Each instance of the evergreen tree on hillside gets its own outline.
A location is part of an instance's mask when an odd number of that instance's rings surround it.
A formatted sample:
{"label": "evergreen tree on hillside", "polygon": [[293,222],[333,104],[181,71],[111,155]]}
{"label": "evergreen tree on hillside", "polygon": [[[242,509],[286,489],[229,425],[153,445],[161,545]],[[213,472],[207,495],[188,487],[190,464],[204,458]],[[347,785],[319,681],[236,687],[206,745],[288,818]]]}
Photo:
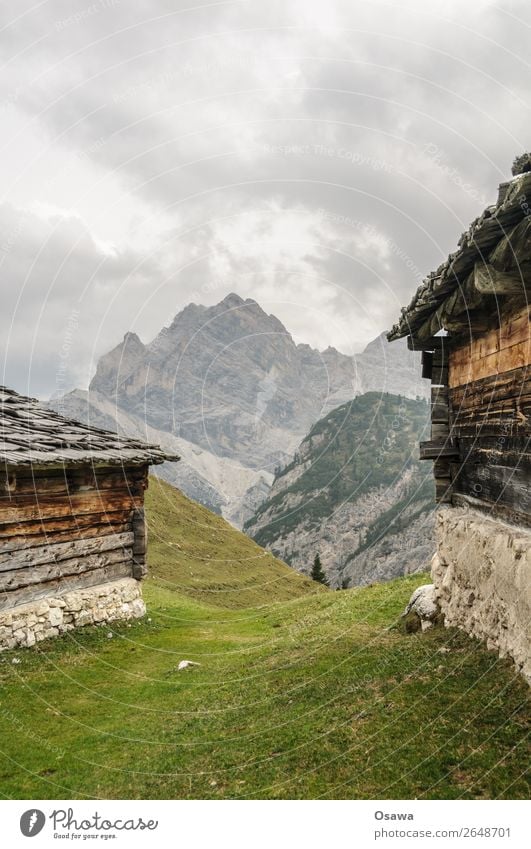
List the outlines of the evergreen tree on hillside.
{"label": "evergreen tree on hillside", "polygon": [[315,581],[323,584],[328,587],[328,581],[324,572],[322,566],[319,553],[317,553],[314,560],[311,572],[311,578]]}

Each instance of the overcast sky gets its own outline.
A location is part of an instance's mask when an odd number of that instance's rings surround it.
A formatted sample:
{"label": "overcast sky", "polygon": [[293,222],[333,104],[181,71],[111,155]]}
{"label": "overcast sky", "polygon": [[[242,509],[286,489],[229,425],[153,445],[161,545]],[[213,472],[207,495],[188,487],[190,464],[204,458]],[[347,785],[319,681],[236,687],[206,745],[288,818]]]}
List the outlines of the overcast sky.
{"label": "overcast sky", "polygon": [[215,304],[231,291],[254,299],[282,320],[297,341],[354,352],[391,325],[424,276],[444,259],[470,221],[495,199],[498,183],[509,176],[513,157],[531,146],[529,51],[531,7],[527,0],[387,2],[351,0],[257,0],[206,3],[190,0],[63,0],[4,0],[1,5],[0,255],[2,383],[42,397],[88,383],[97,358],[133,329],[147,342],[188,302]]}

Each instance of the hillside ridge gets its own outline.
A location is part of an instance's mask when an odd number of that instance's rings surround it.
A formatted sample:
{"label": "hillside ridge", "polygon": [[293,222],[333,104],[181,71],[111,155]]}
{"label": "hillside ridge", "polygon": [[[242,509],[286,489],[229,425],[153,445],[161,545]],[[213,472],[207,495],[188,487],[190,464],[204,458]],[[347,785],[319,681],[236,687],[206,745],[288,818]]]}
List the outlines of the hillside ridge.
{"label": "hillside ridge", "polygon": [[364,584],[427,568],[432,549],[434,493],[430,467],[418,461],[418,442],[428,424],[429,406],[422,400],[415,401],[391,394],[366,393],[335,409],[314,424],[299,446],[292,461],[277,472],[269,495],[243,527],[245,531],[291,565],[307,574],[317,552],[333,586]]}
{"label": "hillside ridge", "polygon": [[192,597],[198,601],[224,608],[258,607],[292,599],[311,593],[322,592],[323,588],[295,571],[224,520],[201,505],[194,502],[166,482],[152,475],[145,500],[149,537],[149,581],[160,587]]}

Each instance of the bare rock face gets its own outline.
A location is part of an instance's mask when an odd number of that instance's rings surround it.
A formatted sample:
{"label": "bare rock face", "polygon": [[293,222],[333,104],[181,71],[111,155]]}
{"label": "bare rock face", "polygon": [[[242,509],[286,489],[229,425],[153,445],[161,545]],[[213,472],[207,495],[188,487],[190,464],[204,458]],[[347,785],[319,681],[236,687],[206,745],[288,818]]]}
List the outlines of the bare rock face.
{"label": "bare rock face", "polygon": [[[423,571],[428,571],[434,548],[435,517],[432,503],[427,499],[421,506],[420,514],[418,505],[404,506],[401,516],[402,520],[400,530],[396,533],[384,533],[369,546],[350,560],[342,570],[341,582],[348,586],[365,585]],[[393,503],[393,491],[388,491],[384,497],[389,509],[395,504],[400,502],[400,495]],[[403,489],[409,490],[408,482],[402,480]]]}
{"label": "bare rock face", "polygon": [[431,469],[418,461],[418,440],[427,422],[428,408],[426,403],[373,392],[365,394],[333,410],[316,423],[299,446],[291,463],[278,471],[269,495],[243,529],[258,542],[298,570],[308,574],[317,552],[332,588],[363,585],[427,569],[433,550],[434,495]]}

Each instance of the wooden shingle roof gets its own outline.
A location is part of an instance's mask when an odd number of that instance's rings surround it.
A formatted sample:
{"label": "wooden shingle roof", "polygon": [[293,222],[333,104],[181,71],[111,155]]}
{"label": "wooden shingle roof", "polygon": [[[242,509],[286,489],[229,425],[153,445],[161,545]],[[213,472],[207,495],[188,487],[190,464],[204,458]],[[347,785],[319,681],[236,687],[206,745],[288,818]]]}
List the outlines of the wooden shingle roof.
{"label": "wooden shingle roof", "polygon": [[[484,303],[485,289],[478,291],[474,279],[475,268],[484,269],[487,280],[492,277],[493,271],[490,261],[494,252],[516,256],[519,244],[525,244],[527,252],[531,229],[531,155],[526,154],[514,161],[512,179],[499,186],[497,203],[487,208],[460,237],[457,248],[438,269],[427,276],[415,293],[409,305],[401,310],[400,318],[387,335],[389,342],[408,335],[420,339],[433,336],[448,325],[456,315],[465,315]],[[516,258],[514,264],[519,270]]]}
{"label": "wooden shingle roof", "polygon": [[178,460],[178,456],[167,454],[158,446],[148,444],[138,440],[122,437],[115,433],[86,425],[46,409],[35,399],[23,396],[10,389],[0,386],[0,462],[3,466],[58,465],[64,466],[77,465],[130,465],[159,464],[167,460]]}

